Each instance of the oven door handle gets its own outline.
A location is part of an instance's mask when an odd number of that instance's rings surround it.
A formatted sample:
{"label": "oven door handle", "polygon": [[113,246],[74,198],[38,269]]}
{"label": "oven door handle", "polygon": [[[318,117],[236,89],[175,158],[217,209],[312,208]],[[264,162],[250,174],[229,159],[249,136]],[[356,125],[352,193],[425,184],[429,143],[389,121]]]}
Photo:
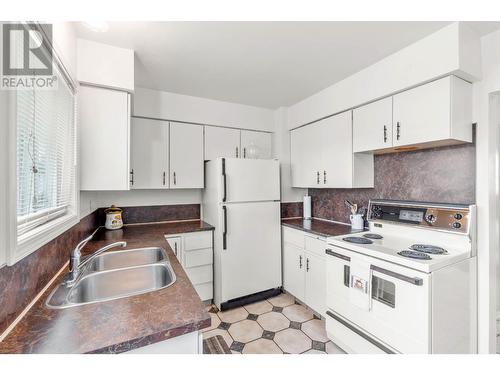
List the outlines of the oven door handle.
{"label": "oven door handle", "polygon": [[352,331],[383,351],[388,354],[395,354],[395,352],[376,340],[369,336],[359,329],[330,311],[326,311],[327,315],[335,320],[339,323],[343,325],[347,328]]}
{"label": "oven door handle", "polygon": [[422,286],[423,284],[423,279],[421,278],[415,277],[411,277],[392,271],[373,265],[370,265],[370,269],[377,272],[390,276],[409,283],[418,286]]}
{"label": "oven door handle", "polygon": [[350,262],[350,257],[340,254],[335,252],[330,249],[326,249],[325,252],[328,255],[333,256],[339,258],[348,262]]}

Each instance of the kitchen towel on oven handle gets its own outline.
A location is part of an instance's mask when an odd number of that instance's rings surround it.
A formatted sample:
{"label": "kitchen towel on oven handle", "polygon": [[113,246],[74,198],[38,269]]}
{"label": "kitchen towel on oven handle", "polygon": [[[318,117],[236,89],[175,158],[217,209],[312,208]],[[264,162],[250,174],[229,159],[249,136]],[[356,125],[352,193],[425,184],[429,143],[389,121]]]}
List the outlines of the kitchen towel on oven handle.
{"label": "kitchen towel on oven handle", "polygon": [[350,263],[349,302],[361,309],[368,311],[370,310],[370,284],[371,274],[370,263],[356,257],[351,257]]}

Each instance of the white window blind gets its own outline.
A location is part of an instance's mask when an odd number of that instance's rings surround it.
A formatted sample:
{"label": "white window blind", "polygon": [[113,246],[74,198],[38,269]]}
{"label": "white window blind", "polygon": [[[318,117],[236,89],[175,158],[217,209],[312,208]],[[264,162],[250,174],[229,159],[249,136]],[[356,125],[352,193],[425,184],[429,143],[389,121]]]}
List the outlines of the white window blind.
{"label": "white window blind", "polygon": [[57,76],[58,85],[57,89],[44,89],[36,88],[29,90],[16,90],[17,160],[17,231],[18,237],[28,235],[30,231],[52,220],[68,213],[73,207],[75,199],[74,195],[76,152],[75,121],[75,103],[73,93],[60,72],[55,65],[53,74]]}

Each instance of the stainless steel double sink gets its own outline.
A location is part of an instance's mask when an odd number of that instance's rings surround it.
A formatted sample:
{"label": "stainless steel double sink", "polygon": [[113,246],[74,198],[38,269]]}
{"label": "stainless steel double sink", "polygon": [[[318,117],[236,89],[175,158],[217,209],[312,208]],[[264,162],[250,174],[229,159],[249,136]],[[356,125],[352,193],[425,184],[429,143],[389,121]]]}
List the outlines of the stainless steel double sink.
{"label": "stainless steel double sink", "polygon": [[70,286],[63,282],[57,286],[47,299],[46,306],[53,309],[59,309],[117,299],[141,294],[165,288],[173,284],[176,278],[164,249],[157,247],[149,247],[136,249],[108,252],[97,256],[89,262],[76,282]]}

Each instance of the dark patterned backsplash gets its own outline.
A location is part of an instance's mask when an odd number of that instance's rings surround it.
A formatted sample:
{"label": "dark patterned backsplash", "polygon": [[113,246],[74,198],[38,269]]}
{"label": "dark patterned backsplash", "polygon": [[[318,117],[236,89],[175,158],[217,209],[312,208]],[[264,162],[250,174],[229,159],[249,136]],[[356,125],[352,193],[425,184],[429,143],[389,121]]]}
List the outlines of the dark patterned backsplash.
{"label": "dark patterned backsplash", "polygon": [[320,218],[349,223],[349,212],[344,203],[345,198],[358,205],[358,207],[367,207],[369,199],[388,199],[470,204],[475,202],[475,146],[471,144],[462,145],[399,153],[379,155],[375,156],[375,163],[374,188],[362,189],[309,189],[309,193],[312,197],[312,216]]}
{"label": "dark patterned backsplash", "polygon": [[5,266],[0,269],[0,334],[4,331],[47,284],[53,277],[69,259],[70,249],[74,248],[79,242],[94,231],[97,227],[97,211],[94,211],[71,228],[12,266]]}
{"label": "dark patterned backsplash", "polygon": [[[176,205],[141,206],[129,207],[119,207],[123,210],[122,215],[123,222],[126,224],[147,223],[154,222],[170,221],[189,220],[195,220],[200,219],[201,213],[200,204],[180,204]],[[99,219],[100,225],[104,225],[106,218],[104,211],[105,208],[99,208]]]}
{"label": "dark patterned backsplash", "polygon": [[302,217],[303,215],[303,202],[282,202],[281,205],[281,218],[293,218]]}

